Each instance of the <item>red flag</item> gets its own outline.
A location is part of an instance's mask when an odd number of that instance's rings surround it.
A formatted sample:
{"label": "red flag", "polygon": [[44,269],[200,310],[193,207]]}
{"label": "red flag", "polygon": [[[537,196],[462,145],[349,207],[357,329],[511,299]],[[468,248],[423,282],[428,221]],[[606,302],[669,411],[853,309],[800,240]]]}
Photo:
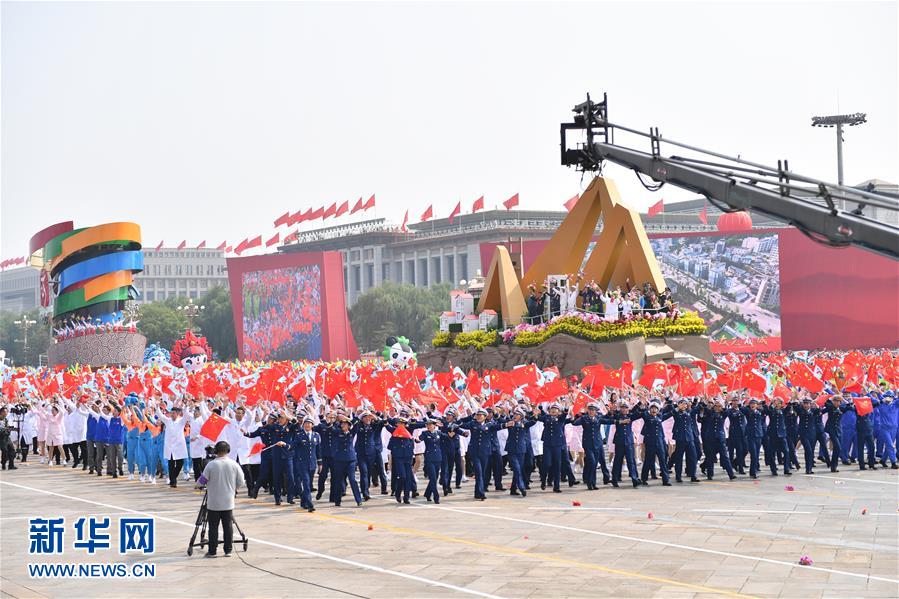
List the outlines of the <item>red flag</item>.
{"label": "red flag", "polygon": [[322,215],[323,220],[335,215],[337,207],[336,202],[330,206],[326,209],[324,211]]}
{"label": "red flag", "polygon": [[341,216],[349,210],[349,206],[348,201],[344,201],[337,209],[334,215],[335,217],[336,218]]}
{"label": "red flag", "polygon": [[517,193],[511,197],[507,200],[503,202],[503,206],[508,210],[510,210],[514,207],[519,206],[519,194]]}
{"label": "red flag", "polygon": [[787,378],[792,385],[804,388],[811,392],[820,393],[824,388],[824,383],[814,375],[807,365],[801,362],[793,362],[787,372]]}
{"label": "red flag", "polygon": [[286,224],[289,226],[296,224],[305,220],[308,215],[311,211],[311,209],[307,209],[305,213],[301,210],[289,216]]}
{"label": "red flag", "polygon": [[350,211],[351,215],[357,212],[358,211],[363,209],[364,205],[362,197],[360,197],[354,205]]}
{"label": "red flag", "polygon": [[484,208],[484,196],[482,196],[478,198],[478,199],[474,201],[472,208],[472,213],[476,212],[479,210],[483,210]]}
{"label": "red flag", "polygon": [[870,398],[866,396],[853,398],[854,403],[856,410],[857,415],[861,417],[865,416],[873,412],[873,405]]}
{"label": "red flag", "polygon": [[164,242],[165,241],[160,241],[158,245],[156,246],[155,251],[160,251],[163,246]]}
{"label": "red flag", "polygon": [[699,220],[703,225],[707,225],[708,224],[707,213],[707,205],[704,204],[703,208],[702,209],[698,215]]}
{"label": "red flag", "polygon": [[585,411],[587,406],[587,404],[591,402],[593,398],[579,391],[576,396],[575,401],[572,406],[571,413],[572,415],[576,415]]}
{"label": "red flag", "polygon": [[278,217],[274,222],[274,226],[277,227],[281,225],[285,225],[289,223],[290,214],[289,211]]}
{"label": "red flag", "polygon": [[126,386],[123,388],[123,392],[127,395],[127,394],[134,393],[138,395],[143,395],[145,392],[144,386],[141,382],[140,377],[136,376],[133,376]]}
{"label": "red flag", "polygon": [[225,241],[224,241],[215,249],[220,250],[225,250],[227,246],[226,247],[227,242]]}
{"label": "red flag", "polygon": [[395,429],[393,433],[392,432],[392,437],[396,437],[406,439],[412,439],[412,435],[404,425],[400,423]]}
{"label": "red flag", "polygon": [[277,244],[280,239],[280,235],[277,231],[274,236],[269,239],[265,242],[266,247],[270,247]]}
{"label": "red flag", "polygon": [[468,372],[466,383],[466,389],[470,394],[475,395],[479,395],[482,390],[482,382],[477,372],[473,369]]}
{"label": "red flag", "polygon": [[324,207],[319,208],[314,210],[310,212],[306,220],[314,220],[319,218],[323,218],[324,212]]}
{"label": "red flag", "polygon": [[664,212],[664,206],[663,199],[661,199],[651,206],[649,208],[648,212],[648,216],[651,217]]}
{"label": "red flag", "polygon": [[224,251],[225,251],[226,255],[228,253],[232,253],[232,246],[227,246]]}
{"label": "red flag", "polygon": [[403,222],[401,226],[401,230],[405,232],[407,230],[406,226],[408,222],[409,213],[408,209],[407,209],[404,216]]}
{"label": "red flag", "polygon": [[780,398],[784,403],[788,403],[791,399],[792,395],[789,389],[782,383],[779,380],[775,385],[772,394],[773,398]]}
{"label": "red flag", "polygon": [[454,218],[461,213],[461,202],[458,202],[457,205],[450,214],[448,218],[448,220],[449,224],[453,224]]}
{"label": "red flag", "polygon": [[566,210],[570,212],[575,206],[579,199],[579,194],[575,194],[575,195],[563,204]]}
{"label": "red flag", "polygon": [[214,413],[212,413],[202,426],[200,430],[200,435],[212,441],[216,441],[221,433],[228,424],[228,420],[225,419]]}
{"label": "red flag", "polygon": [[422,215],[420,221],[423,222],[427,221],[428,219],[432,218],[433,214],[433,211],[432,206],[434,205],[429,205],[429,206]]}
{"label": "red flag", "polygon": [[260,235],[247,242],[245,249],[250,249],[261,246],[262,242],[261,235]]}
{"label": "red flag", "polygon": [[265,447],[263,442],[257,441],[253,446],[249,452],[248,457],[249,457],[262,452]]}
{"label": "red flag", "polygon": [[367,210],[375,207],[375,195],[373,194],[366,202],[363,207],[363,210]]}
{"label": "red flag", "polygon": [[186,240],[183,240],[177,247],[176,249],[180,250],[185,248],[186,246]]}
{"label": "red flag", "polygon": [[284,245],[285,244],[292,243],[298,239],[298,231],[294,231],[286,236],[283,240]]}
{"label": "red flag", "polygon": [[203,240],[198,245],[196,249],[202,249],[206,247],[206,242],[207,241]]}
{"label": "red flag", "polygon": [[234,253],[240,255],[243,251],[247,249],[247,247],[248,239],[246,238],[240,242],[234,249]]}

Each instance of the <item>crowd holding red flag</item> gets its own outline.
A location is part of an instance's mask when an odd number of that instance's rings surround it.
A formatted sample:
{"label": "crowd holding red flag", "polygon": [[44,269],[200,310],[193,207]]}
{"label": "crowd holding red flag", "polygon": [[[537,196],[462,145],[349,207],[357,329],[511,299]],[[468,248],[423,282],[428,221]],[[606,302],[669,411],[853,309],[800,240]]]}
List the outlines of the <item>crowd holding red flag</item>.
{"label": "crowd holding red flag", "polygon": [[[38,427],[48,418],[87,418],[116,420],[125,429],[150,430],[150,437],[163,435],[171,460],[167,470],[156,456],[146,465],[135,458],[139,447],[126,440],[123,453],[129,458],[129,472],[152,483],[166,470],[174,487],[182,463],[196,453],[215,440],[227,439],[252,482],[251,497],[256,497],[260,487],[280,484],[260,473],[259,463],[284,450],[246,437],[262,429],[283,432],[286,446],[305,424],[320,435],[333,435],[341,425],[356,434],[366,426],[376,426],[383,439],[383,454],[370,463],[378,471],[393,464],[387,454],[397,449],[390,439],[411,440],[417,449],[425,429],[458,435],[464,473],[472,478],[483,469],[464,434],[496,430],[501,449],[511,428],[525,427],[531,440],[530,460],[517,479],[525,492],[534,473],[548,486],[557,486],[558,478],[597,487],[596,472],[582,467],[584,423],[594,422],[609,426],[602,436],[613,467],[603,478],[615,486],[628,475],[635,488],[649,483],[650,461],[661,460],[655,473],[668,483],[669,469],[679,483],[684,474],[697,483],[699,471],[712,480],[719,462],[728,476],[791,473],[796,467],[809,473],[822,464],[832,470],[854,463],[865,470],[880,465],[894,466],[899,402],[893,402],[899,382],[899,357],[894,350],[852,352],[788,352],[754,355],[719,355],[714,362],[623,364],[616,368],[601,364],[585,366],[579,376],[565,378],[557,367],[525,364],[509,369],[435,371],[419,365],[406,368],[381,360],[323,362],[316,360],[213,362],[194,372],[163,366],[88,368],[2,368],[2,400],[5,405],[26,405],[36,434],[16,439],[36,446],[50,464],[61,454]],[[300,268],[297,272],[248,273],[245,303],[256,326],[256,342],[279,348],[282,338],[269,325],[285,322],[279,297],[301,298],[315,290],[315,273]],[[97,440],[84,438],[60,445],[68,458],[77,455],[81,466],[118,475],[115,463],[88,462],[82,447]],[[672,431],[681,421],[702,430],[688,453]],[[665,451],[648,459],[643,429],[656,426]],[[416,461],[409,476],[393,481],[397,498],[414,486],[421,461]],[[547,436],[560,435],[563,460],[547,460]],[[762,422],[768,432],[756,445],[744,443],[746,431]],[[361,502],[368,498],[369,481],[360,480]],[[475,479],[475,498],[486,496]],[[331,479],[331,484],[339,491],[345,480]],[[635,462],[643,465],[642,473],[630,468]],[[196,476],[197,463],[187,463]],[[315,502],[303,499],[307,510]],[[288,498],[299,490],[287,488]],[[293,348],[290,356],[306,351]]]}

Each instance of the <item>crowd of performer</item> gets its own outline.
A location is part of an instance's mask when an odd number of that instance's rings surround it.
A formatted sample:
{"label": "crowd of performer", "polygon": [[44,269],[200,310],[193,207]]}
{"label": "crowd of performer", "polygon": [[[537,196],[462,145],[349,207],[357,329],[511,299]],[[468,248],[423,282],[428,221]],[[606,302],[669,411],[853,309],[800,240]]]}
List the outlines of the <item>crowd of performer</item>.
{"label": "crowd of performer", "polygon": [[[791,475],[796,471],[812,474],[816,466],[835,472],[849,464],[862,470],[897,467],[896,451],[899,414],[895,383],[867,381],[851,394],[829,387],[815,394],[799,386],[789,386],[789,395],[753,397],[743,391],[684,397],[666,386],[611,388],[585,402],[586,390],[574,385],[564,396],[537,403],[508,394],[497,397],[463,391],[441,409],[433,402],[393,400],[388,410],[375,411],[366,401],[350,409],[341,393],[325,398],[312,388],[303,397],[258,401],[248,406],[245,399],[185,394],[150,397],[108,389],[37,398],[21,392],[0,407],[0,443],[5,471],[27,460],[55,468],[77,468],[99,477],[126,478],[154,485],[165,478],[170,486],[201,474],[208,449],[219,439],[229,442],[232,457],[243,466],[251,499],[268,492],[277,505],[285,501],[313,512],[327,490],[329,503],[363,505],[373,494],[392,495],[398,503],[408,503],[420,493],[435,504],[470,480],[474,499],[484,501],[491,490],[525,498],[538,483],[542,491],[560,493],[564,484],[594,490],[604,485],[642,487],[660,479],[661,486],[715,479],[719,466],[728,478]],[[218,422],[210,436],[206,425]]]}
{"label": "crowd of performer", "polygon": [[637,315],[651,315],[662,314],[668,316],[676,315],[677,307],[673,301],[671,290],[667,287],[659,294],[647,283],[642,286],[634,286],[628,280],[624,288],[619,287],[604,289],[594,280],[586,280],[582,272],[548,280],[538,288],[536,284],[529,285],[526,303],[528,313],[527,320],[528,324],[540,324],[558,316],[574,312],[579,309],[589,313],[597,314],[608,321],[626,320]]}

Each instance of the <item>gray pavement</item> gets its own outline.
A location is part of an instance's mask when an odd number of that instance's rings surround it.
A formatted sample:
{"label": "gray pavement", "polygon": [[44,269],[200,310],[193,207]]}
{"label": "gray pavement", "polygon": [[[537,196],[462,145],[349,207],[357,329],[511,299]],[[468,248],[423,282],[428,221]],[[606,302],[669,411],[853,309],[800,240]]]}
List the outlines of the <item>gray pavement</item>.
{"label": "gray pavement", "polygon": [[[176,489],[121,479],[98,478],[79,471],[29,463],[16,471],[0,473],[0,589],[3,597],[369,597],[703,597],[722,596],[789,597],[899,597],[899,477],[894,470],[863,472],[844,466],[839,474],[801,475],[713,481],[662,488],[657,480],[648,488],[604,488],[590,492],[578,486],[557,494],[533,490],[526,499],[492,491],[485,502],[473,502],[470,481],[436,507],[420,498],[402,507],[378,494],[362,507],[330,507],[322,501],[313,515],[287,504],[276,508],[270,498],[240,499],[235,517],[251,539],[248,553],[210,560],[185,552],[202,495],[184,483]],[[72,548],[74,519],[87,515],[127,515],[130,511],[156,516],[156,553],[151,556],[119,556],[116,544],[92,557]],[[141,561],[156,564],[155,580],[39,579],[28,577],[27,562],[118,562],[130,564]],[[61,556],[28,556],[28,518],[66,516],[65,553]],[[803,554],[815,560],[811,567],[797,564]]]}

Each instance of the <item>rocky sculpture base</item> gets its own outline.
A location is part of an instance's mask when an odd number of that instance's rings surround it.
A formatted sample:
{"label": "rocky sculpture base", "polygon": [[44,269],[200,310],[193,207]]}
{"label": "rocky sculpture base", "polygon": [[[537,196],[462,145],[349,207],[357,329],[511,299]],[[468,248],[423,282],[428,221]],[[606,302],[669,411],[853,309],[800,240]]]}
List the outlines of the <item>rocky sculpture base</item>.
{"label": "rocky sculpture base", "polygon": [[636,373],[641,372],[643,364],[660,361],[683,363],[699,359],[715,364],[715,359],[709,347],[709,337],[698,335],[690,336],[655,338],[636,337],[620,341],[596,343],[559,333],[536,347],[520,347],[513,345],[501,345],[482,349],[435,348],[417,355],[418,363],[437,371],[444,371],[451,367],[458,367],[465,371],[472,369],[482,371],[488,369],[509,370],[515,366],[533,361],[540,369],[556,365],[563,376],[579,375],[583,367],[602,363],[613,368],[619,368],[624,361],[632,361]]}
{"label": "rocky sculpture base", "polygon": [[50,366],[63,365],[78,365],[95,367],[110,366],[137,366],[142,364],[144,351],[147,343],[146,337],[136,332],[109,332],[111,333],[94,334],[62,340],[51,344],[48,351]]}

